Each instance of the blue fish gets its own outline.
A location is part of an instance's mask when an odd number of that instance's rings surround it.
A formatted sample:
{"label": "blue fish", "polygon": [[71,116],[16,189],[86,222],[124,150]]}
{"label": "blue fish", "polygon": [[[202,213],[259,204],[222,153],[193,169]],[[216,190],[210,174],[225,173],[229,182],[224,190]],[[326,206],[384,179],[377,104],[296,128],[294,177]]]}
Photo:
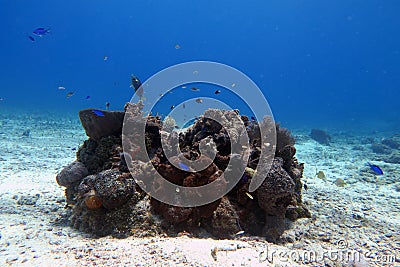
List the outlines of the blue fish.
{"label": "blue fish", "polygon": [[246,183],[251,179],[248,175],[244,174],[240,180],[239,183],[241,184],[245,184]]}
{"label": "blue fish", "polygon": [[383,171],[382,170],[379,166],[372,164],[368,162],[367,164],[368,164],[371,169],[372,170],[378,175],[383,175]]}
{"label": "blue fish", "polygon": [[88,97],[87,95],[85,99],[88,100],[92,97],[88,95]]}
{"label": "blue fish", "polygon": [[106,115],[101,111],[99,110],[92,110],[92,112],[98,116],[103,117]]}
{"label": "blue fish", "polygon": [[33,42],[35,42],[35,40],[32,36],[28,36],[29,39]]}
{"label": "blue fish", "polygon": [[183,163],[181,162],[177,163],[179,164],[180,168],[186,171],[189,171],[189,167]]}
{"label": "blue fish", "polygon": [[50,29],[40,28],[38,28],[34,30],[33,33],[34,34],[40,36],[46,35],[46,34],[50,33]]}

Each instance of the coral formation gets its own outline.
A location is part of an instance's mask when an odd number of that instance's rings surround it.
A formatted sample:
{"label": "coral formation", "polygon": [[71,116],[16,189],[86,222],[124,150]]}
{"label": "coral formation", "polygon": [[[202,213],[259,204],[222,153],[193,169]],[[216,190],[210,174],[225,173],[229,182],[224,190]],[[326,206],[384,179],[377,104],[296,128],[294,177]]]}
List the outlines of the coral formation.
{"label": "coral formation", "polygon": [[[207,110],[187,131],[179,134],[173,131],[175,123],[171,117],[162,122],[159,116],[144,116],[141,112],[143,106],[140,102],[136,104],[127,103],[124,111],[131,116],[124,117],[132,127],[139,127],[141,121],[145,120],[145,136],[140,136],[133,132],[127,132],[129,151],[122,151],[122,132],[121,128],[124,112],[104,111],[104,116],[99,116],[89,110],[84,110],[79,113],[83,127],[89,137],[77,152],[77,161],[64,168],[57,176],[57,182],[66,188],[67,204],[73,204],[70,219],[72,227],[101,236],[110,234],[121,237],[129,235],[139,236],[166,233],[173,235],[180,231],[189,231],[195,234],[200,232],[200,228],[205,229],[214,236],[220,238],[233,238],[237,232],[243,231],[247,234],[263,236],[270,241],[277,241],[285,229],[285,220],[311,216],[301,200],[303,164],[299,164],[295,156],[295,141],[288,130],[274,124],[269,116],[259,123],[244,116],[240,116],[238,110],[227,111],[212,109]],[[225,190],[229,184],[225,178],[242,166],[245,170],[238,183],[232,186],[228,194],[206,205],[193,207],[177,207],[159,201],[146,195],[135,181],[141,181],[144,176],[153,177],[158,173],[169,182],[183,187],[199,187],[216,181],[214,191]],[[273,129],[277,133],[276,148],[273,163],[262,184],[256,191],[249,193],[249,186],[257,168],[261,153],[261,132],[273,137]],[[180,156],[207,166],[204,170],[196,172],[189,171],[189,167],[182,163]],[[167,157],[167,152],[174,149],[173,140],[177,140],[182,154],[178,157]],[[163,193],[165,180],[155,180],[151,186]],[[233,154],[239,147],[248,152],[248,162],[243,161],[239,154]],[[141,154],[141,140],[144,144],[151,161],[147,162]],[[167,141],[161,145],[161,137]],[[272,130],[264,131],[273,125]],[[174,166],[184,166],[180,169]]]}
{"label": "coral formation", "polygon": [[123,124],[124,112],[114,111],[100,111],[104,116],[100,116],[95,113],[93,109],[86,109],[79,112],[79,116],[83,127],[87,135],[93,140],[98,141],[102,138],[107,136],[114,135],[118,136],[121,133]]}

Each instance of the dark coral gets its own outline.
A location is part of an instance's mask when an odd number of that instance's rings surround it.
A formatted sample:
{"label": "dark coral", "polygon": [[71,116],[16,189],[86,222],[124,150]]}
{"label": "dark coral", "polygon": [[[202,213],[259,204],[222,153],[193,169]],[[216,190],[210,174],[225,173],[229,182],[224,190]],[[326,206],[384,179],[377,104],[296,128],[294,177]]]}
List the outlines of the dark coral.
{"label": "dark coral", "polygon": [[77,188],[84,177],[88,175],[88,171],[85,165],[80,162],[76,161],[66,166],[56,177],[56,180],[59,185],[66,187],[65,191],[66,197],[66,202],[69,204],[76,204],[76,196]]}
{"label": "dark coral", "polygon": [[100,116],[94,112],[96,110],[90,109],[86,109],[79,112],[79,117],[81,121],[83,127],[88,137],[98,142],[101,138],[113,135],[117,136],[121,134],[124,116],[124,112],[116,111],[110,111],[102,110],[101,112],[104,116]]}
{"label": "dark coral", "polygon": [[[139,136],[135,130],[126,132],[128,151],[122,149],[121,124],[121,113],[106,112],[104,117],[98,116],[90,110],[80,112],[81,121],[89,137],[77,152],[77,162],[70,165],[80,170],[79,175],[65,177],[66,169],[59,174],[57,180],[60,184],[66,187],[67,203],[74,204],[70,221],[75,228],[102,236],[111,234],[120,237],[130,235],[139,236],[164,232],[172,235],[177,231],[184,230],[199,234],[199,225],[218,238],[233,238],[237,232],[242,230],[251,235],[262,235],[271,241],[277,241],[285,228],[285,218],[294,219],[311,216],[302,202],[301,196],[303,165],[298,163],[295,157],[296,150],[294,146],[295,141],[288,130],[274,124],[271,117],[266,117],[260,123],[239,115],[239,110],[225,111],[211,109],[206,111],[187,132],[179,135],[164,128],[160,116],[145,116],[140,112],[143,107],[140,101],[137,105],[129,103],[125,106],[126,122],[134,129],[146,121],[144,136]],[[213,202],[202,206],[186,208],[168,205],[146,195],[134,180],[141,184],[143,177],[153,177],[158,173],[168,181],[177,185],[188,187],[197,187],[216,181],[215,190],[224,190],[227,185],[225,175],[239,170],[241,166],[247,167],[238,184],[233,187],[228,194]],[[255,192],[248,193],[249,185],[257,167],[261,152],[261,132],[272,137],[275,130],[277,135],[275,157],[272,166],[263,183]],[[205,163],[208,167],[201,171],[192,173],[175,167],[181,160],[177,157],[166,158],[167,152],[174,150],[174,140],[178,142],[183,157]],[[239,154],[233,154],[232,149],[249,146],[249,162],[244,162]],[[150,186],[154,189],[162,191],[165,180],[155,180]],[[151,160],[147,163],[141,152],[141,142],[143,142]],[[167,142],[161,147],[161,136],[166,137]],[[105,130],[106,125],[110,126],[113,130]],[[209,156],[216,153],[213,161]],[[243,122],[244,128],[239,127]]]}
{"label": "dark coral", "polygon": [[[167,162],[163,163],[160,162],[155,165],[157,171],[167,180],[175,184],[187,187],[196,187],[205,185],[215,181],[218,178],[223,181],[222,173],[214,163],[212,163],[204,170],[194,173],[186,172],[175,167],[171,163]],[[220,202],[220,200],[215,201],[206,205],[192,208],[186,208],[178,207],[166,204],[152,198],[151,203],[152,208],[155,212],[162,215],[169,222],[175,224],[185,222],[190,226],[199,222],[203,218],[210,217],[217,208]],[[199,161],[206,160],[213,162],[204,156],[200,156]],[[177,157],[173,157],[169,161],[177,161]],[[218,183],[216,187],[225,185],[222,183]],[[218,191],[218,188],[214,189]],[[223,190],[224,188],[219,189]]]}
{"label": "dark coral", "polygon": [[263,236],[265,236],[267,240],[276,241],[284,231],[284,222],[286,209],[290,204],[294,202],[295,192],[295,184],[292,178],[283,168],[283,158],[275,158],[270,170],[262,184],[257,190],[257,197],[259,205],[265,212],[265,225],[263,231]]}
{"label": "dark coral", "polygon": [[99,140],[98,142],[91,139],[86,140],[82,146],[78,149],[77,154],[77,160],[85,165],[89,172],[89,174],[94,174],[110,168],[112,167],[113,158],[115,157],[114,150],[119,148],[119,151],[122,151],[121,146],[121,137],[113,136],[108,136]]}
{"label": "dark coral", "polygon": [[97,174],[87,176],[80,184],[78,188],[78,195],[83,196],[92,192],[100,199],[104,208],[108,209],[112,209],[120,207],[133,197],[135,193],[135,187],[136,183],[129,173],[122,173],[117,169],[109,169],[111,170],[106,170]]}
{"label": "dark coral", "polygon": [[400,136],[396,135],[392,136],[391,137],[382,139],[382,144],[387,146],[391,148],[392,149],[396,149],[400,148]]}
{"label": "dark coral", "polygon": [[88,175],[88,171],[84,164],[80,162],[76,161],[68,165],[56,176],[56,180],[59,185],[66,187],[68,187],[73,184],[81,181],[84,177]]}

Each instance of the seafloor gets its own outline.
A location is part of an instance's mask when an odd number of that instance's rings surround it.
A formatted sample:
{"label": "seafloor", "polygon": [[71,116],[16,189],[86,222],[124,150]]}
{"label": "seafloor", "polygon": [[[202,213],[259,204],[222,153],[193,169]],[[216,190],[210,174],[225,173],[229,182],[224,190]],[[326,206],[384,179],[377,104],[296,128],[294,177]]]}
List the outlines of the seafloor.
{"label": "seafloor", "polygon": [[[76,150],[87,138],[76,115],[65,115],[25,113],[19,114],[1,114],[0,129],[0,266],[212,266],[399,266],[400,262],[400,174],[399,163],[389,163],[399,150],[381,146],[382,139],[394,137],[399,132],[362,132],[325,129],[332,137],[330,146],[322,145],[310,138],[310,128],[290,129],[295,137],[298,161],[306,163],[303,178],[308,189],[303,191],[303,200],[312,214],[312,218],[303,218],[287,225],[282,241],[275,244],[266,242],[263,238],[240,235],[234,240],[219,240],[208,238],[196,239],[185,233],[178,237],[159,237],[139,238],[129,237],[122,239],[108,237],[96,238],[59,223],[60,217],[66,205],[64,189],[56,183],[55,176],[63,167],[75,160]],[[384,175],[378,177],[365,165],[368,161],[378,165],[384,170]],[[327,179],[321,179],[316,176],[317,171],[323,171]],[[342,187],[334,182],[340,177],[346,184]],[[29,134],[22,134],[29,129]]]}

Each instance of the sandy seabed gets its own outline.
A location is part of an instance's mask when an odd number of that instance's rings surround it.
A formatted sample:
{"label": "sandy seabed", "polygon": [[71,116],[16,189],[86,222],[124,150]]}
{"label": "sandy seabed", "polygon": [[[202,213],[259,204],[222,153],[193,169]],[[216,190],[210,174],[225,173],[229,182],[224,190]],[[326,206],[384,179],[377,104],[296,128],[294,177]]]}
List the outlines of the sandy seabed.
{"label": "sandy seabed", "polygon": [[[64,189],[56,183],[55,176],[64,166],[75,160],[75,150],[87,139],[77,117],[63,118],[47,115],[15,115],[1,118],[0,125],[0,266],[191,266],[400,266],[400,171],[399,164],[384,163],[363,140],[379,139],[395,133],[369,133],[358,134],[340,131],[330,131],[333,137],[331,146],[320,145],[308,136],[310,130],[290,129],[296,138],[297,158],[305,164],[304,180],[308,189],[303,191],[303,199],[312,214],[312,218],[300,219],[288,225],[281,244],[271,244],[260,238],[243,235],[233,240],[196,239],[184,234],[176,238],[163,237],[118,239],[110,237],[96,238],[59,223],[60,215],[65,207]],[[382,176],[376,177],[365,164],[368,160],[379,165],[386,173]],[[334,182],[339,177],[346,181],[346,187],[337,187]],[[326,180],[315,177],[316,171],[324,171]],[[21,134],[28,129],[30,133],[28,137]]]}

